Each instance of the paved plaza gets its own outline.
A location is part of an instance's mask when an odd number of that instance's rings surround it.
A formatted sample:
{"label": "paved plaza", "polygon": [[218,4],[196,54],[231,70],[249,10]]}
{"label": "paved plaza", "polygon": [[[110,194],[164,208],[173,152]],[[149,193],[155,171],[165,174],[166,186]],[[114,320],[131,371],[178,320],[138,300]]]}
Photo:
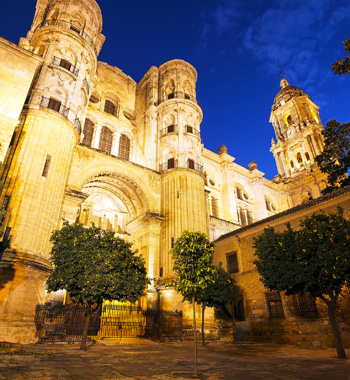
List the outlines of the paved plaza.
{"label": "paved plaza", "polygon": [[[140,340],[129,344],[113,344],[101,343],[89,346],[87,351],[81,351],[78,344],[40,344],[23,346],[21,351],[10,353],[0,353],[0,379],[23,380],[63,380],[67,379],[76,380],[132,380],[150,380],[187,379],[192,377],[193,365],[193,343],[189,341],[180,342],[157,343],[144,340]],[[204,347],[198,344],[199,378],[209,380],[252,380],[261,379],[272,380],[276,379],[291,380],[301,379],[314,380],[350,380],[350,360],[337,359],[335,349],[327,348],[303,347],[287,345],[244,343],[213,342]],[[349,358],[350,350],[346,350]]]}

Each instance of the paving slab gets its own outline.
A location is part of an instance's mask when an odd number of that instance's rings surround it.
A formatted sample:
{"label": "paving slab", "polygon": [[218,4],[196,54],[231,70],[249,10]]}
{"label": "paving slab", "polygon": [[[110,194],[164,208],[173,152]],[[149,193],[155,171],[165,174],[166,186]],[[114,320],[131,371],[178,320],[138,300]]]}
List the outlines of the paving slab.
{"label": "paving slab", "polygon": [[[21,351],[0,354],[0,379],[23,380],[137,380],[166,380],[173,379],[182,380],[193,378],[193,342],[188,341],[178,342],[157,343],[144,340],[139,340],[124,344],[113,342],[103,342],[88,346],[88,351],[81,351],[78,344],[46,344],[24,345]],[[327,348],[304,347],[288,345],[245,343],[212,342],[203,347],[198,345],[199,378],[207,380],[297,380],[350,380],[350,360],[337,359],[335,349]],[[350,350],[346,350],[349,358]]]}

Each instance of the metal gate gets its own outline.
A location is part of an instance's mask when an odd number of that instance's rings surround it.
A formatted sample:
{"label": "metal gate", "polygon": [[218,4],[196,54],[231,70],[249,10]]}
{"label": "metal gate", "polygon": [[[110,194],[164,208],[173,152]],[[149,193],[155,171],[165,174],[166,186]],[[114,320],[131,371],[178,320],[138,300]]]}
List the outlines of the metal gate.
{"label": "metal gate", "polygon": [[[143,337],[154,340],[182,339],[182,313],[146,311],[141,308],[120,304],[122,305],[105,305],[92,314],[90,321],[88,332],[88,340],[111,338],[116,338],[120,339],[129,338],[139,338]],[[83,322],[86,309],[84,305],[69,304],[64,306],[46,305],[38,305],[36,308],[35,321],[39,343],[48,342],[76,342],[81,341],[83,330]]]}

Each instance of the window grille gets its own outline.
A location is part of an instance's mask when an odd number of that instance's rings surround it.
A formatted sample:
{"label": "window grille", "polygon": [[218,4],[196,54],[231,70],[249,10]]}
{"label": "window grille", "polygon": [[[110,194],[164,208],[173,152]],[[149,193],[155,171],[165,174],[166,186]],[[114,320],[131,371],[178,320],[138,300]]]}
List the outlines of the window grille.
{"label": "window grille", "polygon": [[293,297],[294,305],[298,315],[303,318],[318,318],[318,312],[314,297],[313,297],[308,293],[304,293],[306,294],[298,294]]}
{"label": "window grille", "polygon": [[280,319],[284,318],[284,314],[283,307],[280,294],[279,292],[270,292],[265,294],[268,309],[269,313],[270,319]]}
{"label": "window grille", "polygon": [[109,100],[106,100],[104,110],[105,112],[117,117],[117,108],[115,104]]}
{"label": "window grille", "polygon": [[232,274],[239,272],[238,260],[237,251],[233,251],[226,254],[227,273]]}
{"label": "window grille", "polygon": [[84,133],[83,131],[84,136],[82,141],[82,145],[83,144],[90,147],[92,144],[93,135],[94,129],[94,125],[92,121],[88,119],[85,120],[84,129]]}
{"label": "window grille", "polygon": [[119,157],[125,159],[125,160],[129,160],[130,150],[130,139],[125,135],[121,135],[119,143]]}
{"label": "window grille", "polygon": [[99,150],[100,150],[105,153],[110,154],[111,154],[112,145],[113,137],[113,133],[109,128],[105,127],[103,127],[101,131],[99,145]]}

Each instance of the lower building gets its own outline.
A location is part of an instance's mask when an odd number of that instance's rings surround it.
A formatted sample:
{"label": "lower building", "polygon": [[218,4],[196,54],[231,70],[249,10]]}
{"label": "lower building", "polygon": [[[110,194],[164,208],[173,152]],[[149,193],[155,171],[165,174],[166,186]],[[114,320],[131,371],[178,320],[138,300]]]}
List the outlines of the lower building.
{"label": "lower building", "polygon": [[[282,293],[268,291],[260,280],[258,271],[254,263],[256,259],[254,255],[253,239],[261,234],[265,228],[272,227],[277,231],[282,231],[286,229],[286,223],[290,223],[293,229],[298,229],[299,222],[321,209],[328,213],[336,213],[339,206],[343,208],[345,218],[350,219],[350,188],[345,188],[333,193],[310,201],[248,226],[221,236],[215,242],[215,262],[217,266],[221,262],[228,272],[232,274],[242,291],[242,299],[236,308],[235,339],[262,342],[271,342],[325,346],[333,346],[333,337],[326,306],[322,301],[316,300],[308,295],[287,296]],[[337,319],[341,330],[344,346],[350,347],[350,302],[349,289],[345,288],[344,297],[340,297]]]}

